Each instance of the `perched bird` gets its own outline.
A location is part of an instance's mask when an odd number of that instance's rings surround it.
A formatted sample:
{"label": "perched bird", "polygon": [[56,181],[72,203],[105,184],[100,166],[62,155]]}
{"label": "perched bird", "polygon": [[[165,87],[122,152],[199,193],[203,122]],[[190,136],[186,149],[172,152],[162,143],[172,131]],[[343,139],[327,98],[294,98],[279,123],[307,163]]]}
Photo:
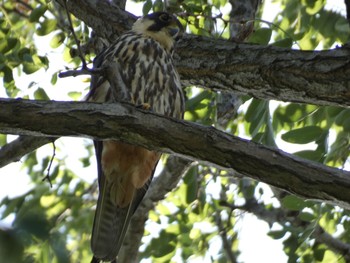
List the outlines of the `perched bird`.
{"label": "perched bird", "polygon": [[[175,41],[182,34],[182,26],[176,17],[165,12],[156,12],[145,16],[135,22],[131,30],[122,35],[108,48],[95,58],[94,68],[104,69],[102,74],[92,77],[90,91],[87,97],[87,101],[112,103],[118,101],[126,101],[160,114],[182,119],[184,111],[184,98],[181,87],[179,76],[174,66],[172,55]],[[155,168],[160,157],[160,153],[136,146],[114,140],[94,141],[97,160],[98,172],[99,194],[92,232],[91,245],[94,256],[92,262],[107,261],[114,261],[120,249],[132,216],[143,198],[151,182]]]}

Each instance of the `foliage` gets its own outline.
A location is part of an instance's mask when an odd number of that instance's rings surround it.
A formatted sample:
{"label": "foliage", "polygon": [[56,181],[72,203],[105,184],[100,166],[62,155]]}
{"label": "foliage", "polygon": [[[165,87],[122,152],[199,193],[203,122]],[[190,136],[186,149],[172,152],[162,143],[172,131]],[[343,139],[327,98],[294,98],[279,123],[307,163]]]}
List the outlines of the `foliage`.
{"label": "foliage", "polygon": [[[270,224],[269,236],[282,242],[289,262],[345,262],[341,255],[325,244],[318,242],[314,233],[318,227],[345,243],[350,243],[349,212],[333,206],[302,200],[294,196],[281,194],[273,188],[274,198],[265,198],[269,188],[249,179],[234,176],[218,169],[196,164],[184,176],[179,186],[151,211],[146,227],[144,240],[148,240],[141,249],[140,258],[150,258],[153,262],[179,262],[197,258],[208,259],[214,262],[227,262],[227,253],[240,257],[239,230],[235,226],[242,213],[251,213]],[[9,262],[88,262],[90,256],[89,241],[97,190],[97,186],[77,176],[77,172],[68,165],[69,154],[54,158],[54,164],[50,171],[53,188],[49,188],[47,183],[42,181],[46,174],[51,157],[50,151],[43,154],[31,153],[23,158],[22,166],[32,182],[27,192],[16,197],[4,197],[0,205],[1,219],[13,218],[11,226],[0,230],[0,258],[6,257]],[[270,146],[288,150],[292,145],[296,150],[295,155],[331,166],[340,167],[349,166],[350,109],[257,100],[246,96],[238,98],[242,104],[241,109],[222,122],[220,103],[223,94],[195,87],[187,87],[186,119],[206,125],[213,125],[230,133]],[[81,61],[73,55],[76,45],[68,28],[64,9],[55,3],[41,0],[4,0],[0,7],[0,73],[3,78],[3,91],[9,97],[44,99],[56,99],[47,93],[47,87],[41,87],[32,81],[23,85],[20,79],[28,75],[38,78],[51,68],[57,67],[48,55],[41,53],[40,37],[50,38],[49,45],[52,50],[59,49],[62,54],[59,68],[53,71],[50,80],[52,87],[58,86],[57,71],[66,65],[71,68],[79,66]],[[345,16],[325,8],[326,1],[293,1],[279,0],[280,10],[273,21],[255,20],[255,29],[247,41],[257,44],[299,48],[304,50],[327,49],[347,42],[350,34]],[[215,37],[229,38],[230,13],[227,8],[230,4],[225,0],[187,0],[183,1],[167,1],[169,10],[180,13],[181,20],[189,33]],[[82,43],[86,42],[91,31],[84,23],[73,18],[74,31]],[[143,14],[164,9],[164,3],[160,0],[141,1]],[[91,143],[86,143],[80,162],[82,167],[88,167],[93,156]],[[82,90],[66,91],[68,97],[79,100]],[[57,146],[57,152],[64,152],[64,142]],[[7,142],[6,136],[0,135],[1,146]],[[225,242],[229,244],[229,248],[223,246]],[[268,11],[262,8],[261,14]],[[2,184],[6,180],[1,176]]]}

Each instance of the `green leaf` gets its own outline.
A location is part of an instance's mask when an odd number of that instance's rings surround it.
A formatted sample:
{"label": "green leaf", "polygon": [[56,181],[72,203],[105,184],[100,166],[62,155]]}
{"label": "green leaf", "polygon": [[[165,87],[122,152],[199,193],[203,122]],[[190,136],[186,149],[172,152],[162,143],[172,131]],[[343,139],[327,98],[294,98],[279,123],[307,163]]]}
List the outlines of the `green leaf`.
{"label": "green leaf", "polygon": [[274,239],[280,239],[284,237],[286,233],[286,231],[284,230],[277,230],[275,231],[270,231],[266,234],[269,234],[267,235]]}
{"label": "green leaf", "polygon": [[41,66],[33,63],[25,62],[23,64],[23,72],[29,75],[30,74],[31,74],[37,71],[41,68]]}
{"label": "green leaf", "polygon": [[314,259],[318,261],[318,262],[322,262],[323,261],[326,250],[325,248],[318,248],[314,250]]}
{"label": "green leaf", "polygon": [[196,200],[197,199],[198,185],[197,181],[198,173],[198,168],[199,167],[195,166],[190,169],[189,170],[184,178],[184,183],[186,187],[186,203],[189,204]]}
{"label": "green leaf", "polygon": [[143,15],[147,15],[151,9],[153,5],[152,0],[147,0],[144,4],[142,9]]}
{"label": "green leaf", "polygon": [[317,126],[308,126],[306,127],[305,127],[289,131],[282,135],[281,138],[285,141],[291,143],[300,144],[304,144],[309,143],[315,141],[320,138],[323,132],[323,129]]}
{"label": "green leaf", "polygon": [[253,183],[251,180],[247,179],[241,179],[239,183],[239,189],[242,193],[245,199],[248,200],[254,197],[254,195],[256,187],[256,183]]}
{"label": "green leaf", "polygon": [[4,146],[7,142],[7,135],[5,134],[0,134],[0,147]]}
{"label": "green leaf", "polygon": [[[32,205],[36,208],[32,210],[27,210],[27,213],[22,213],[20,217],[18,216],[16,219],[16,225],[18,228],[23,230],[29,233],[34,235],[38,238],[44,240],[48,239],[50,227],[46,217],[45,216],[45,215],[41,209],[36,203]],[[30,202],[33,203],[35,202]]]}
{"label": "green leaf", "polygon": [[62,32],[55,34],[53,38],[52,38],[50,42],[50,46],[53,48],[57,48],[58,47],[64,42],[65,38],[65,34]]}
{"label": "green leaf", "polygon": [[164,6],[162,0],[155,0],[154,4],[153,5],[153,11],[155,12],[159,11],[163,11],[164,10]]}
{"label": "green leaf", "polygon": [[289,38],[284,38],[286,39],[279,40],[271,44],[274,46],[282,47],[287,48],[291,48],[293,45],[293,41],[294,43],[293,39]]}
{"label": "green leaf", "polygon": [[315,15],[317,13],[323,8],[325,4],[325,0],[316,0],[318,1],[312,0],[304,0],[303,3],[304,1],[307,5],[306,12],[311,15]]}
{"label": "green leaf", "polygon": [[46,11],[47,10],[47,6],[45,5],[40,5],[40,6],[32,10],[31,14],[29,16],[29,21],[32,22],[38,22],[40,17],[43,16],[43,15]]}
{"label": "green leaf", "polygon": [[47,19],[42,23],[41,24],[39,28],[38,28],[36,32],[39,36],[43,36],[48,34],[55,30],[56,29],[57,21],[54,19]]}
{"label": "green leaf", "polygon": [[335,122],[338,126],[343,127],[344,131],[350,131],[350,109],[345,109],[340,113],[339,113],[335,120]]}
{"label": "green leaf", "polygon": [[1,71],[2,71],[4,75],[3,80],[6,83],[10,83],[14,80],[13,75],[12,69],[7,66],[3,67]]}
{"label": "green leaf", "polygon": [[20,59],[23,60],[27,62],[33,62],[32,58],[31,51],[29,48],[25,47],[19,50],[17,54]]}
{"label": "green leaf", "polygon": [[169,208],[168,206],[164,205],[164,203],[159,203],[157,206],[157,211],[162,215],[163,215],[167,216],[172,214],[172,213]]}
{"label": "green leaf", "polygon": [[296,122],[301,121],[308,115],[313,111],[315,111],[317,108],[311,106],[311,108],[310,109],[306,108],[310,105],[306,105],[308,106],[292,103],[288,105],[285,110],[285,117],[287,117],[289,118],[291,122]]}
{"label": "green leaf", "polygon": [[293,154],[302,158],[314,161],[320,161],[324,155],[324,152],[320,151],[306,150],[302,151],[301,151],[293,153]]}
{"label": "green leaf", "polygon": [[34,93],[34,98],[37,100],[50,100],[49,96],[47,94],[43,88],[38,88]]}
{"label": "green leaf", "polygon": [[51,84],[54,85],[57,83],[58,77],[58,73],[54,73],[52,76],[51,80]]}
{"label": "green leaf", "polygon": [[48,68],[49,62],[48,58],[45,56],[38,56],[38,59],[40,60],[36,61],[36,64],[40,64],[46,68]]}
{"label": "green leaf", "polygon": [[305,202],[300,198],[293,195],[289,195],[285,197],[281,200],[281,202],[282,206],[290,210],[294,211],[298,211],[302,209],[306,206]]}
{"label": "green leaf", "polygon": [[267,104],[266,101],[255,99],[253,99],[249,106],[245,115],[245,119],[249,122],[253,122],[258,119],[261,117],[257,116],[258,114],[265,111],[266,109]]}
{"label": "green leaf", "polygon": [[264,45],[267,45],[269,42],[271,38],[272,33],[272,29],[268,28],[259,28],[261,29],[257,29],[251,36],[248,41],[248,42],[253,43]]}
{"label": "green leaf", "polygon": [[350,32],[348,21],[344,18],[341,18],[336,22],[335,27],[336,32],[349,34]]}
{"label": "green leaf", "polygon": [[168,262],[175,253],[175,249],[176,247],[174,241],[176,241],[177,235],[171,233],[167,233],[164,229],[160,233],[159,238],[156,239],[152,239],[151,244],[152,248],[154,249],[153,253],[153,257],[160,261],[161,262]]}
{"label": "green leaf", "polygon": [[245,118],[250,124],[249,129],[249,133],[254,137],[257,135],[261,127],[266,124],[267,118],[266,119],[267,116],[269,103],[270,102],[261,100],[253,99],[247,110],[246,115],[245,113]]}
{"label": "green leaf", "polygon": [[4,85],[6,89],[6,94],[10,97],[12,98],[17,96],[17,95],[19,91],[20,90],[16,87],[15,82],[13,79],[11,82],[4,82]]}
{"label": "green leaf", "polygon": [[8,215],[12,213],[16,213],[20,208],[24,202],[25,196],[21,196],[13,199],[4,198],[2,202],[1,203],[1,207],[4,207],[4,211],[1,213],[1,217],[2,219],[7,217]]}
{"label": "green leaf", "polygon": [[302,220],[308,222],[312,222],[316,218],[314,214],[307,212],[302,212],[297,216]]}
{"label": "green leaf", "polygon": [[6,262],[12,263],[19,262],[29,262],[23,260],[24,245],[23,242],[24,241],[22,237],[18,231],[10,229],[2,228],[0,230],[0,253],[2,260],[6,259]]}
{"label": "green leaf", "polygon": [[79,100],[81,97],[82,93],[81,92],[77,92],[71,91],[73,92],[69,92],[68,95],[68,96],[74,100]]}
{"label": "green leaf", "polygon": [[186,101],[186,111],[194,111],[197,109],[203,108],[200,105],[203,100],[208,99],[211,97],[211,93],[209,91],[203,90],[203,91],[199,93],[199,94],[192,98]]}
{"label": "green leaf", "polygon": [[294,41],[295,41],[299,40],[303,38],[306,32],[307,31],[303,31],[301,32],[295,33],[293,37]]}
{"label": "green leaf", "polygon": [[11,50],[12,49],[16,47],[16,45],[20,43],[18,39],[17,38],[13,38],[9,37],[11,38],[2,39],[0,42],[0,53],[4,54]]}

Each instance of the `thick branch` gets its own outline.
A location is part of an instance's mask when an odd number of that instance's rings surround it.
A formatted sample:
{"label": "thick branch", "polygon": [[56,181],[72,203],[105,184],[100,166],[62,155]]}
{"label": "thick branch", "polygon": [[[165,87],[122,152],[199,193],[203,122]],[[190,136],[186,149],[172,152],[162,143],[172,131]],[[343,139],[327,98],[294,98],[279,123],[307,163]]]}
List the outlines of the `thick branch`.
{"label": "thick branch", "polygon": [[[187,35],[180,42],[177,47],[177,52],[175,61],[184,85],[199,85],[218,90],[228,90],[251,95],[258,98],[307,103],[322,105],[331,105],[350,106],[350,50],[345,47],[327,51],[305,51],[285,49],[271,46],[263,46],[248,44],[237,44],[226,40]],[[136,18],[130,14],[122,10],[108,1],[84,0],[70,0],[68,7],[73,14],[93,28],[98,35],[111,41],[124,30],[128,30]]]}
{"label": "thick branch", "polygon": [[185,85],[200,85],[214,89],[223,90],[233,90],[239,93],[252,95],[257,98],[326,105],[350,106],[350,49],[344,47],[327,51],[305,51],[285,49],[277,47],[246,44],[236,44],[223,40],[194,36],[187,36],[176,46],[179,56],[176,60],[178,70]]}
{"label": "thick branch", "polygon": [[0,99],[0,133],[55,137],[64,136],[76,136],[103,139],[116,139],[167,153],[172,153],[195,160],[199,160],[213,164],[230,171],[234,170],[241,174],[277,187],[306,198],[320,200],[336,204],[345,208],[350,208],[350,172],[340,170],[304,160],[278,150],[272,149],[262,145],[235,137],[210,127],[205,127],[198,124],[172,119],[149,112],[144,112],[131,105],[119,104],[103,104],[80,102],[35,101]]}
{"label": "thick branch", "polygon": [[[68,10],[75,16],[83,21],[95,31],[99,36],[107,39],[111,42],[118,35],[124,31],[130,29],[132,24],[137,18],[136,16],[121,9],[119,5],[111,1],[105,0],[71,0],[67,2]],[[62,6],[64,6],[64,0],[55,0]]]}

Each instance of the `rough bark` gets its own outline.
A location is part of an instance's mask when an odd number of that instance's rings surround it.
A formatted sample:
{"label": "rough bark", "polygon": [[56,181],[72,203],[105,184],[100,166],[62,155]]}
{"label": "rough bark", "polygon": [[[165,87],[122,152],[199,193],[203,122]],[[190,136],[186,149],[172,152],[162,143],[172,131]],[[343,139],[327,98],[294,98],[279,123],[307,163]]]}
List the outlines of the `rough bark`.
{"label": "rough bark", "polygon": [[168,118],[149,112],[143,112],[130,105],[116,103],[112,104],[102,104],[78,102],[29,101],[23,100],[0,99],[0,133],[39,136],[57,137],[62,136],[74,136],[103,139],[116,139],[151,149],[174,154],[218,166],[229,171],[236,171],[241,174],[285,190],[307,199],[313,199],[338,205],[350,210],[350,172],[344,171],[301,159],[279,150],[270,148],[256,143],[241,139],[220,131],[212,127],[207,127],[197,124]]}
{"label": "rough bark", "polygon": [[[198,85],[214,89],[234,92],[251,95],[257,98],[268,99],[324,105],[345,106],[350,106],[350,49],[346,47],[325,51],[307,51],[293,50],[270,46],[262,46],[250,44],[238,44],[230,41],[190,35],[186,35],[178,44],[175,59],[176,65],[184,85]],[[108,1],[93,1],[72,0],[68,2],[70,11],[92,28],[98,35],[111,41],[123,31],[129,29],[136,17],[122,10]]]}
{"label": "rough bark", "polygon": [[0,154],[0,168],[3,167],[12,162],[15,162],[20,160],[20,158],[27,154],[48,143],[52,142],[57,138],[44,137],[40,137],[24,136],[20,136],[20,137],[13,141],[1,147]]}
{"label": "rough bark", "polygon": [[199,85],[218,90],[232,90],[258,98],[326,105],[350,106],[350,50],[346,47],[325,51],[309,51],[289,50],[277,47],[230,43],[224,40],[206,38],[199,36],[187,36],[176,46],[180,57],[176,60],[178,70],[185,85]]}
{"label": "rough bark", "polygon": [[253,32],[255,16],[259,7],[261,3],[261,0],[229,0],[232,8],[230,14],[230,20],[229,24],[230,34],[230,39],[238,42],[242,42]]}
{"label": "rough bark", "polygon": [[[136,16],[120,8],[121,6],[112,1],[102,0],[71,0],[67,1],[67,5],[70,12],[75,16],[83,21],[89,26],[101,37],[109,40],[110,41],[114,40],[118,35],[127,30],[131,28],[131,26],[137,18]],[[64,6],[64,0],[55,0],[62,6]]]}

